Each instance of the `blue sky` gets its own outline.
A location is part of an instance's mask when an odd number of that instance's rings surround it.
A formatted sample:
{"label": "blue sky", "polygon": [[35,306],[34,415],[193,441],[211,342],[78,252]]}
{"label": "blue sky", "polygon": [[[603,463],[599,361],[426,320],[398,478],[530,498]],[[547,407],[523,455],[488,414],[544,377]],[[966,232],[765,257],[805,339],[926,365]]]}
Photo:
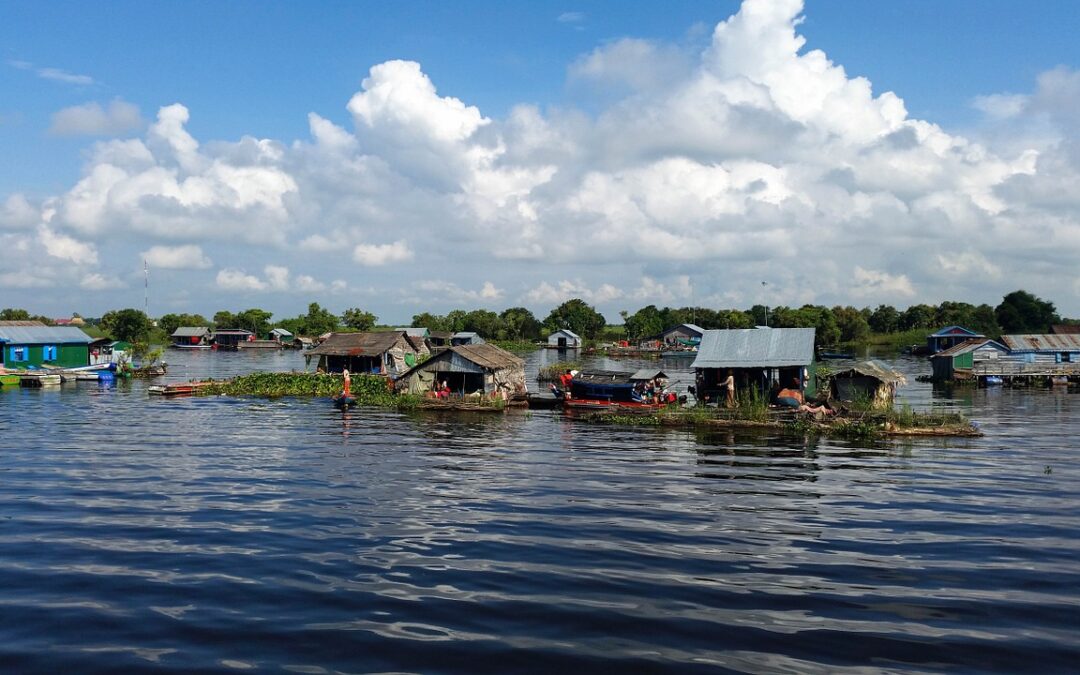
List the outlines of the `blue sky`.
{"label": "blue sky", "polygon": [[[394,60],[414,61],[441,97],[455,98],[487,120],[472,139],[489,148],[498,141],[480,135],[503,127],[519,105],[534,106],[547,126],[564,128],[563,140],[582,132],[575,115],[596,121],[634,104],[646,109],[673,94],[658,80],[631,84],[609,61],[582,75],[587,56],[614,54],[616,45],[650,49],[671,68],[658,78],[690,78],[714,39],[715,26],[740,10],[739,2],[619,2],[563,4],[528,2],[293,3],[243,2],[140,3],[6,2],[0,8],[0,201],[19,194],[35,210],[70,192],[94,163],[94,143],[145,137],[160,108],[178,102],[190,113],[183,128],[211,155],[248,136],[290,146],[311,142],[309,112],[351,132],[358,120],[345,106],[374,66]],[[925,120],[1011,160],[1020,157],[1019,138],[1046,157],[1070,132],[1062,116],[1034,104],[991,115],[973,103],[979,96],[1008,94],[1039,99],[1039,76],[1064,65],[1063,92],[1080,60],[1078,14],[1072,2],[1041,2],[1033,8],[1001,0],[900,3],[808,0],[793,28],[807,40],[800,54],[819,49],[850,78],[868,78],[875,97],[892,90],[904,102],[908,120]],[[342,296],[323,299],[331,307],[371,304],[386,319],[407,319],[420,296],[438,310],[471,303],[499,307],[555,301],[563,288],[588,290],[609,315],[650,301],[682,303],[692,297],[717,303],[748,304],[767,261],[744,272],[752,281],[727,287],[695,281],[702,264],[692,255],[650,256],[647,241],[591,265],[587,256],[547,250],[521,254],[478,250],[469,272],[431,280],[454,286],[440,296],[434,283],[391,300],[381,284],[400,289],[417,277],[379,264],[331,270]],[[138,253],[152,246],[197,246],[214,265],[168,273],[189,292],[160,300],[167,309],[208,310],[256,303],[286,314],[309,299],[278,294],[260,271],[266,265],[285,266],[331,289],[324,259],[291,253],[304,236],[325,226],[326,219],[301,222],[305,204],[290,202],[277,249],[266,250],[240,237],[160,236],[162,231],[53,221],[37,237],[64,236],[95,249],[99,266],[83,270],[82,288],[67,288],[75,279],[35,287],[32,298],[54,314],[74,299],[92,313],[131,295]],[[868,256],[859,283],[878,283],[877,292],[848,298],[842,289],[853,277],[837,255],[834,287],[773,298],[774,302],[906,303],[954,298],[994,302],[1011,276],[989,250],[975,247],[961,276],[996,267],[999,284],[958,286],[959,295],[942,294],[942,279],[925,279],[896,259]],[[644,155],[624,166],[618,149],[581,147],[551,162],[557,178],[532,181],[529,204],[513,209],[539,209],[538,228],[560,219],[584,183],[569,181],[562,196],[546,194],[562,177],[606,170],[624,187],[628,171],[643,169]],[[393,237],[377,237],[394,223],[372,220],[371,211],[393,212],[394,202],[373,200],[357,211],[355,227],[340,213],[341,246],[389,246]],[[985,227],[1002,229],[1002,212],[1044,223],[1049,214],[1032,215],[1038,200],[1014,196],[1034,187],[993,184],[995,195],[1013,195],[1016,208],[989,207]],[[114,101],[129,107],[110,113],[104,133],[86,133],[90,121],[64,127],[53,116],[62,110],[94,103],[106,110]],[[1079,315],[1074,276],[1032,288]],[[359,156],[373,157],[402,147],[382,144],[377,125],[362,129]],[[196,281],[223,270],[240,270],[264,282],[217,287]],[[428,256],[413,247],[400,261],[426,270],[445,269],[446,256]],[[324,186],[314,176],[299,178],[287,157],[281,170],[297,180],[298,203]],[[1071,237],[1077,214],[1058,204],[1053,215],[1063,227],[1052,235]],[[786,171],[799,160],[755,151],[745,156]],[[427,223],[455,197],[451,189],[415,218]],[[394,167],[392,174],[429,193],[413,167]],[[727,151],[694,160],[707,167],[733,161]],[[490,218],[514,229],[513,217],[470,212],[457,218]],[[651,151],[650,162],[688,154],[667,147]],[[891,192],[910,205],[919,198],[909,187]],[[809,274],[776,279],[805,287]],[[18,264],[0,261],[0,273],[17,274]],[[549,239],[562,236],[553,225],[542,233]],[[7,226],[25,237],[31,225]],[[124,251],[122,265],[104,251]],[[556,291],[532,293],[545,282]],[[535,156],[517,168],[539,166]],[[491,237],[482,226],[471,236]],[[936,192],[921,184],[923,197]]]}

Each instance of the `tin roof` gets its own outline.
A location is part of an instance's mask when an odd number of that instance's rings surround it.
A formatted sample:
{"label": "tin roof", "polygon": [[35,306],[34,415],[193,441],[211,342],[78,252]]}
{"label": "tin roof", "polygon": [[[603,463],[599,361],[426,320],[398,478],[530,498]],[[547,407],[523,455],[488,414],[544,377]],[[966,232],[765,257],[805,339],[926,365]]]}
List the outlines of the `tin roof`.
{"label": "tin roof", "polygon": [[1008,335],[1002,336],[1002,341],[1011,351],[1048,352],[1073,351],[1080,351],[1080,335],[1074,334],[1026,334],[1022,335]]}
{"label": "tin roof", "polygon": [[210,329],[206,327],[189,327],[183,326],[177,328],[171,335],[171,337],[200,337],[210,335]]}
{"label": "tin roof", "polygon": [[232,329],[214,329],[214,335],[255,335],[251,331],[244,329]]}
{"label": "tin roof", "polygon": [[756,328],[754,329],[708,330],[704,332],[697,356],[692,365],[694,369],[711,368],[761,368],[803,366],[813,363],[815,328]]}
{"label": "tin roof", "polygon": [[1008,348],[995,341],[988,338],[974,338],[953,346],[936,354],[931,355],[930,359],[942,357],[947,358],[970,352],[989,344],[1003,352],[1009,352]]}
{"label": "tin roof", "polygon": [[575,333],[569,329],[564,328],[553,332],[548,336],[550,337],[561,333],[573,338],[580,340],[580,336]]}
{"label": "tin roof", "polygon": [[275,328],[270,331],[270,335],[276,335],[292,337],[294,333],[292,333],[286,329],[278,327],[280,328]]}
{"label": "tin roof", "polygon": [[633,372],[598,370],[583,371],[574,376],[574,380],[594,384],[631,384],[636,382],[650,380],[657,376],[667,377],[665,372],[655,369],[643,369]]}
{"label": "tin roof", "polygon": [[1051,333],[1062,335],[1069,334],[1080,334],[1080,324],[1060,324],[1051,326]]}
{"label": "tin roof", "polygon": [[421,338],[429,336],[429,330],[425,327],[397,327],[392,330],[405,332],[408,336]]}
{"label": "tin roof", "polygon": [[319,345],[308,353],[312,355],[345,356],[374,356],[381,355],[395,346],[405,335],[403,331],[382,331],[380,332],[333,333]]}
{"label": "tin roof", "polygon": [[967,335],[971,337],[986,337],[969,329],[956,325],[943,328],[932,334],[928,337],[943,337],[961,335]]}
{"label": "tin roof", "polygon": [[675,326],[664,331],[660,334],[663,335],[672,332],[680,328],[687,328],[691,330],[689,331],[695,332],[700,335],[704,334],[705,330],[699,326],[689,323],[684,323]]}
{"label": "tin roof", "polygon": [[[1,322],[0,327],[0,338],[10,343],[17,344],[89,344],[93,339],[76,326],[46,326],[40,323],[26,322]],[[8,325],[13,323],[18,325]]]}

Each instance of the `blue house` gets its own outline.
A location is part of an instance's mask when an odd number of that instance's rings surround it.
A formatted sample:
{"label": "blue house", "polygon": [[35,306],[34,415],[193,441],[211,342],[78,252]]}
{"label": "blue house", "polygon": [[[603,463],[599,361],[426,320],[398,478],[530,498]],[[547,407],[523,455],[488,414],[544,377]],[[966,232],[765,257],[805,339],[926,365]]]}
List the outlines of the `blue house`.
{"label": "blue house", "polygon": [[927,337],[927,348],[930,354],[935,354],[953,347],[973,339],[979,339],[987,337],[986,336],[956,325],[943,328],[932,334]]}

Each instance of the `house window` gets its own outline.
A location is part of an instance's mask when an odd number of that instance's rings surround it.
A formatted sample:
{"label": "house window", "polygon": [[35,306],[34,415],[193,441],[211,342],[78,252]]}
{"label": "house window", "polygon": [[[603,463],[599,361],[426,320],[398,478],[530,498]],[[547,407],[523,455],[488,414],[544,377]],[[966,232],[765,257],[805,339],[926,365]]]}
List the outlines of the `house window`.
{"label": "house window", "polygon": [[20,347],[10,347],[10,360],[13,362],[24,362],[28,360],[28,348],[24,346]]}
{"label": "house window", "polygon": [[42,350],[43,355],[42,358],[43,361],[53,361],[57,360],[58,356],[58,350],[57,346],[53,345],[43,345]]}
{"label": "house window", "polygon": [[1072,362],[1072,354],[1068,352],[1063,352],[1058,354],[1058,363],[1068,363]]}

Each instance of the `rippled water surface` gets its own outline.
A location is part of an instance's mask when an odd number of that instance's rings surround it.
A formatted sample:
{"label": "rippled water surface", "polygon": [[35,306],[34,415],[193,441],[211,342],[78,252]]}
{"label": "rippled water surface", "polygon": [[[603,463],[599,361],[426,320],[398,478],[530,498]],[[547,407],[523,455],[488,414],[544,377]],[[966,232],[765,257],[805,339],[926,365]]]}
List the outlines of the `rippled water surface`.
{"label": "rippled water surface", "polygon": [[[64,672],[261,669],[306,672],[613,672],[939,670],[1068,671],[1080,663],[1080,464],[1077,446],[1080,394],[1063,391],[968,390],[947,395],[913,383],[904,394],[916,407],[945,406],[964,411],[987,431],[982,439],[870,443],[588,425],[547,411],[491,415],[334,410],[325,400],[153,399],[140,382],[111,389],[83,382],[56,390],[0,391],[0,663],[4,672]],[[170,354],[172,379],[228,375],[253,369],[304,369],[299,353]],[[928,370],[925,360],[899,363],[912,374]]]}

